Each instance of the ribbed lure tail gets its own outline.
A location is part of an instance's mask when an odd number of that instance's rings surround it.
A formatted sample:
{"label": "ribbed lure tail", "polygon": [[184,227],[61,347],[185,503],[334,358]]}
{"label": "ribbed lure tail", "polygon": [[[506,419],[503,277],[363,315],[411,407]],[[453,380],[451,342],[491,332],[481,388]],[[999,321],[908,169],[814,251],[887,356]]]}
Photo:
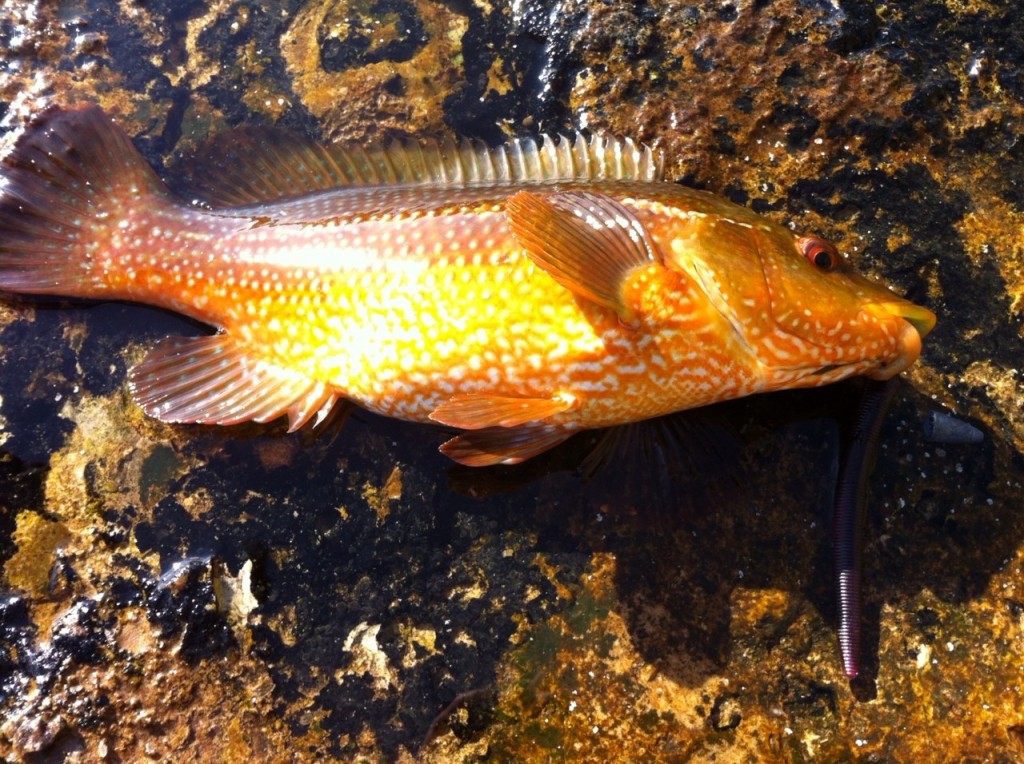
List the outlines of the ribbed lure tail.
{"label": "ribbed lure tail", "polygon": [[111,296],[104,280],[104,262],[118,244],[119,228],[129,210],[153,201],[154,196],[167,198],[168,190],[140,155],[126,134],[95,106],[66,111],[52,109],[42,114],[17,142],[12,152],[0,163],[0,291],[87,297]]}

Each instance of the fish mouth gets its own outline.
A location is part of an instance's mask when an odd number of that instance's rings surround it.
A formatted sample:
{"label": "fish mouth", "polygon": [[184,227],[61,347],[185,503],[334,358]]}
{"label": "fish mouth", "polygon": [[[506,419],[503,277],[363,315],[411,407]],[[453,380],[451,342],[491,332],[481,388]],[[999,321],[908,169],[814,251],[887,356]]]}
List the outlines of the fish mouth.
{"label": "fish mouth", "polygon": [[936,315],[928,309],[909,302],[900,301],[896,302],[872,304],[865,307],[865,311],[878,318],[887,320],[898,319],[899,323],[897,331],[897,354],[894,359],[883,365],[866,373],[868,377],[878,380],[890,379],[912,365],[920,355],[922,347],[922,340],[932,329],[936,322]]}

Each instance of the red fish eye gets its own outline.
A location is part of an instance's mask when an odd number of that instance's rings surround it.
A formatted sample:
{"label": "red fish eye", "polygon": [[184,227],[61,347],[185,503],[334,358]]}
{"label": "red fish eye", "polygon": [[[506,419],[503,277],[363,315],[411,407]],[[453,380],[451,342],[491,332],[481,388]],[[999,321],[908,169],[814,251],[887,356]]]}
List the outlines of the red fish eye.
{"label": "red fish eye", "polygon": [[814,236],[807,236],[797,239],[798,246],[808,261],[819,269],[826,271],[833,271],[840,265],[841,258],[837,248],[830,242]]}

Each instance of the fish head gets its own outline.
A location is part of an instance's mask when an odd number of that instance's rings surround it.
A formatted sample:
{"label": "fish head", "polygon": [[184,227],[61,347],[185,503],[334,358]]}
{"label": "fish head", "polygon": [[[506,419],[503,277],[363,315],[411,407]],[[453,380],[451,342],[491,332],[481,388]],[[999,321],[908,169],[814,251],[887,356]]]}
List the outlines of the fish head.
{"label": "fish head", "polygon": [[816,236],[796,236],[782,227],[768,226],[752,228],[766,293],[766,318],[770,320],[765,336],[772,341],[761,345],[762,363],[788,374],[795,372],[810,375],[821,384],[856,375],[882,380],[891,378],[914,363],[920,354],[922,338],[930,332],[937,320],[934,314],[858,273],[831,242]]}
{"label": "fish head", "polygon": [[922,339],[933,328],[936,318],[932,312],[897,295],[884,286],[859,274],[829,241],[815,236],[796,236],[785,228],[763,221],[716,220],[712,220],[698,247],[686,247],[702,255],[690,258],[687,267],[714,306],[729,321],[739,341],[757,361],[766,389],[794,386],[815,386],[858,375],[881,380],[891,378],[914,363],[921,352]]}

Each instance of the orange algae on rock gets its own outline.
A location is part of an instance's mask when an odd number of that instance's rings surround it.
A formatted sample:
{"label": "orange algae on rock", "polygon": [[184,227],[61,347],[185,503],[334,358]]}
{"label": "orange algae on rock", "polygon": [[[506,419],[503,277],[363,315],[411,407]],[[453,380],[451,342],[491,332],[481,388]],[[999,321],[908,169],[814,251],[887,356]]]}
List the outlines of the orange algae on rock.
{"label": "orange algae on rock", "polygon": [[18,513],[16,529],[12,538],[18,551],[4,563],[4,577],[9,585],[35,595],[45,595],[50,588],[55,556],[68,540],[70,536],[69,530],[61,523],[47,519],[35,511],[27,510]]}

